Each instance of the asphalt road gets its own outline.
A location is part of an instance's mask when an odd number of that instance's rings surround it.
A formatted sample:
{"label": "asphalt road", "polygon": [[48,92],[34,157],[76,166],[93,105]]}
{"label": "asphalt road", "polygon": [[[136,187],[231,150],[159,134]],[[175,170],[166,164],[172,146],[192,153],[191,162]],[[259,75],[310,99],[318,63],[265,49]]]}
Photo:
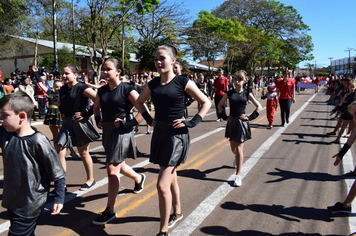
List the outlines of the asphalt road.
{"label": "asphalt road", "polygon": [[[302,235],[348,235],[356,230],[355,215],[330,215],[326,207],[344,199],[353,180],[346,182],[340,175],[353,169],[354,158],[349,154],[343,161],[344,166],[334,167],[331,156],[339,151],[340,145],[328,143],[335,139],[324,134],[332,130],[336,123],[328,114],[333,107],[325,103],[328,98],[322,88],[316,95],[312,89],[297,95],[297,102],[292,105],[291,122],[287,127],[280,127],[279,108],[275,116],[275,127],[271,130],[266,129],[267,122],[264,109],[258,118],[252,122],[252,139],[246,142],[244,148],[245,160],[243,168],[243,179],[241,187],[232,187],[234,172],[232,165],[233,158],[228,141],[224,138],[225,122],[216,122],[214,105],[207,116],[197,127],[190,129],[191,145],[187,162],[178,169],[183,214],[185,218],[169,231],[169,235],[183,236],[190,235],[243,235],[262,236],[283,235],[287,236]],[[107,183],[104,155],[100,140],[91,145],[91,154],[94,161],[94,172],[97,183],[89,192],[77,191],[85,180],[85,171],[80,159],[67,158],[67,180],[68,192],[64,209],[60,215],[52,216],[47,212],[43,213],[36,231],[36,235],[82,235],[86,236],[117,235],[133,236],[156,235],[159,230],[158,198],[155,186],[159,167],[148,162],[149,150],[151,135],[147,135],[144,121],[136,137],[137,147],[142,154],[135,160],[126,161],[140,173],[145,173],[147,177],[144,190],[139,194],[133,194],[134,182],[126,177],[121,177],[121,184],[115,207],[118,217],[103,227],[95,226],[90,222],[106,207]],[[0,207],[0,235],[7,235],[8,223],[6,210]],[[36,127],[51,138],[48,127],[35,123]],[[189,114],[192,116],[198,111],[194,102],[189,109]],[[254,108],[251,103],[248,107],[248,112],[252,112]],[[48,199],[50,210],[52,198]],[[356,148],[352,147],[351,151],[355,154]],[[260,102],[265,107],[265,101]],[[0,185],[2,193],[2,179]]]}

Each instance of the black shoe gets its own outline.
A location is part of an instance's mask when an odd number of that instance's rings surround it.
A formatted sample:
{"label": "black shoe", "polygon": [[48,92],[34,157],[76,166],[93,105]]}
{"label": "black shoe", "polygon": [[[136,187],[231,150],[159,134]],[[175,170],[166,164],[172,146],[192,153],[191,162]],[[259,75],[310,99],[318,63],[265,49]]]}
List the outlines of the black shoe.
{"label": "black shoe", "polygon": [[326,208],[332,213],[343,213],[350,214],[352,209],[351,210],[351,206],[347,207],[344,206],[341,202],[337,202],[334,206],[330,206]]}
{"label": "black shoe", "polygon": [[350,172],[343,175],[342,176],[343,178],[348,179],[356,179],[356,173],[354,171],[350,171]]}
{"label": "black shoe", "polygon": [[169,218],[168,227],[168,228],[172,228],[175,224],[177,222],[181,220],[182,218],[183,220],[183,216],[182,212],[181,214],[172,213]]}
{"label": "black shoe", "polygon": [[282,122],[281,127],[285,127],[285,123],[283,123]]}
{"label": "black shoe", "polygon": [[116,218],[116,213],[114,212],[115,213],[110,213],[110,212],[109,208],[106,208],[104,212],[102,212],[100,216],[93,220],[92,223],[95,225],[104,225],[112,220]]}
{"label": "black shoe", "polygon": [[168,236],[168,233],[166,232],[160,232],[155,236]]}
{"label": "black shoe", "polygon": [[89,189],[95,185],[96,183],[94,180],[90,186],[86,183],[84,184],[83,184],[79,190],[84,191]]}
{"label": "black shoe", "polygon": [[289,124],[289,119],[286,119],[286,123]]}
{"label": "black shoe", "polygon": [[141,174],[141,178],[142,176],[140,183],[135,183],[134,192],[136,194],[141,193],[144,188],[144,183],[146,178],[145,174]]}

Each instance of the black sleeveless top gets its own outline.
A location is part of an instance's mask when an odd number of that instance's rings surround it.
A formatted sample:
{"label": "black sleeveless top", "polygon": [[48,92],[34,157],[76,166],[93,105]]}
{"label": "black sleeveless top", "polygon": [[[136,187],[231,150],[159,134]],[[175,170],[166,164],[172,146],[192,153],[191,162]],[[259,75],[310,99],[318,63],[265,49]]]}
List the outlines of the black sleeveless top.
{"label": "black sleeveless top", "polygon": [[184,117],[185,102],[185,88],[189,80],[186,76],[175,76],[169,83],[165,85],[161,85],[160,81],[160,77],[155,78],[148,83],[148,85],[151,91],[151,99],[155,107],[155,119],[158,121],[172,121]]}
{"label": "black sleeveless top", "polygon": [[67,117],[71,117],[77,112],[85,112],[88,104],[88,98],[82,95],[85,89],[89,88],[87,84],[81,83],[77,83],[77,84],[70,88],[68,88],[67,84],[66,84],[60,88],[59,93],[60,99],[60,103],[63,108],[64,114]]}
{"label": "black sleeveless top", "polygon": [[129,101],[128,97],[130,93],[134,88],[127,83],[121,82],[117,87],[112,90],[111,91],[108,84],[103,86],[98,89],[98,95],[100,99],[100,104],[102,113],[103,121],[105,122],[109,122],[113,121],[117,118],[124,119],[124,118],[128,119],[128,117],[133,106],[131,102]]}
{"label": "black sleeveless top", "polygon": [[235,88],[234,90],[227,91],[227,95],[230,103],[230,115],[234,117],[238,117],[243,114],[245,114],[245,110],[248,100],[248,91],[246,90],[244,90],[240,93],[236,92]]}

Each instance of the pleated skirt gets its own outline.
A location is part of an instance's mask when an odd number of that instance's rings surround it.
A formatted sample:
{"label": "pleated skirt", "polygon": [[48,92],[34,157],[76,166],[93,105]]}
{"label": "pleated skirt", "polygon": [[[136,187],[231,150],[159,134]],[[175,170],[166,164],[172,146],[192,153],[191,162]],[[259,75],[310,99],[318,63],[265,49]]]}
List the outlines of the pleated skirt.
{"label": "pleated skirt", "polygon": [[119,163],[123,162],[127,158],[131,158],[136,159],[137,155],[136,151],[134,133],[132,132],[132,128],[128,130],[122,130],[115,127],[114,122],[103,122],[103,132],[102,141],[103,145],[107,158],[105,163]]}
{"label": "pleated skirt", "polygon": [[229,139],[229,141],[234,141],[239,143],[243,143],[248,140],[251,139],[251,131],[249,121],[247,121],[239,119],[239,117],[233,117],[233,119],[231,122],[227,122],[225,133],[225,137]]}
{"label": "pleated skirt", "polygon": [[190,144],[190,138],[188,130],[186,127],[178,129],[173,129],[172,123],[166,122],[162,122],[156,121],[156,125],[153,132],[151,143],[150,163],[158,164],[163,167],[172,166],[178,166],[186,161]]}
{"label": "pleated skirt", "polygon": [[79,121],[73,117],[69,118],[65,117],[64,116],[62,126],[59,133],[55,144],[62,147],[70,147],[74,146],[79,147],[85,146],[85,145],[98,139],[100,135],[97,131],[94,126],[91,118],[87,119],[83,119]]}

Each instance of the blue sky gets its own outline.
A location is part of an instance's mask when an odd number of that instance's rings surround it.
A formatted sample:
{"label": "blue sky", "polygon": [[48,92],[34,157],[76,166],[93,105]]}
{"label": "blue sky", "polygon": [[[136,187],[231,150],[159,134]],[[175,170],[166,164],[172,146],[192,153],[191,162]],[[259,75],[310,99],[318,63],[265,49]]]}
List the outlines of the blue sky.
{"label": "blue sky", "polygon": [[[327,58],[333,57],[335,59],[345,58],[349,56],[348,48],[354,48],[350,52],[352,57],[356,55],[356,31],[355,20],[356,0],[350,0],[280,0],[279,2],[283,3],[288,6],[290,5],[294,7],[303,18],[303,22],[311,28],[308,34],[312,36],[312,40],[314,45],[314,52],[313,50],[314,59],[310,63],[315,64],[316,61],[317,67],[329,66],[331,61]],[[177,0],[177,2],[183,2],[186,8],[190,10],[190,15],[195,19],[199,10],[206,10],[210,12],[225,1],[219,0],[183,0],[181,1]],[[308,62],[301,62],[298,66],[303,67]],[[168,2],[173,2],[176,0],[168,0]]]}

